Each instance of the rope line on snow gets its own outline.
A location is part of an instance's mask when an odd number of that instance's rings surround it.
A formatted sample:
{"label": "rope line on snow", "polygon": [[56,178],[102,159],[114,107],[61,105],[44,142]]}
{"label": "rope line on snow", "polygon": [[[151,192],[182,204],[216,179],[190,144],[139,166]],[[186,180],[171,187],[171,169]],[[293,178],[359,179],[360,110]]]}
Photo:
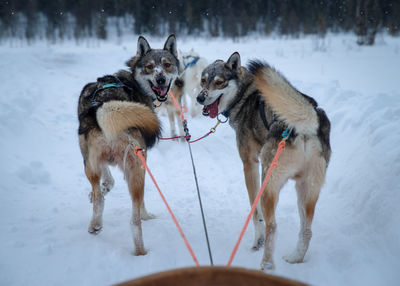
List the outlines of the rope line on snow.
{"label": "rope line on snow", "polygon": [[[174,104],[180,111],[181,112],[180,117],[182,121],[183,127],[186,134],[184,136],[188,145],[189,150],[191,159],[193,172],[196,185],[197,193],[201,212],[204,230],[205,233],[208,250],[210,262],[211,266],[213,266],[213,261],[211,249],[209,241],[208,233],[203,209],[198,181],[195,166],[192,152],[190,142],[191,135],[190,137],[188,126],[187,128],[187,121],[184,117],[184,112],[188,112],[188,108],[185,106],[180,106],[173,94],[171,90],[170,89],[169,93],[174,103]],[[206,137],[213,132],[212,129],[215,133],[215,128],[217,127],[219,123],[217,123],[214,128],[211,129],[210,132],[201,138],[195,140],[194,142]]]}
{"label": "rope line on snow", "polygon": [[[282,152],[285,148],[287,139],[290,137],[293,128],[287,128],[282,134],[282,139],[278,146],[276,153],[264,179],[261,187],[253,203],[244,225],[228,261],[227,266],[231,266],[233,260],[236,254],[250,220],[255,210],[263,192],[265,189],[271,175],[272,171],[278,164],[277,162]],[[125,167],[125,161],[129,148],[133,149],[136,156],[141,160],[142,166],[148,173],[160,195],[181,235],[190,254],[195,262],[196,266],[200,266],[198,260],[193,251],[183,231],[171,209],[159,187],[146,162],[143,149],[138,145],[136,141],[131,138],[124,154],[124,169]],[[207,244],[211,266],[213,266],[213,261],[205,218],[201,198],[198,182],[191,146],[189,130],[187,126],[187,122],[184,118],[184,113],[188,111],[187,107],[179,105],[171,91],[169,91],[175,105],[181,112],[180,116],[186,135],[184,136],[178,136],[170,138],[161,138],[165,140],[179,138],[185,138],[188,145],[197,191],[198,197],[203,223]],[[214,133],[216,128],[222,122],[218,120],[217,124],[204,136],[192,142],[195,142],[202,139],[212,133]]]}
{"label": "rope line on snow", "polygon": [[175,224],[179,231],[179,232],[183,239],[186,246],[196,265],[196,266],[200,266],[198,260],[193,251],[182,229],[177,220],[165,198],[159,187],[148,166],[146,162],[146,160],[143,153],[143,149],[138,146],[132,144],[130,145],[133,149],[134,146],[134,152],[136,156],[138,156],[142,163],[142,168],[145,168],[153,182],[169,212]]}
{"label": "rope line on snow", "polygon": [[235,256],[241,242],[250,220],[256,208],[260,198],[262,194],[265,189],[273,169],[278,165],[277,161],[280,156],[282,151],[285,149],[286,141],[289,137],[292,131],[292,128],[287,128],[282,134],[283,139],[281,141],[278,146],[276,153],[272,162],[264,179],[261,187],[253,203],[249,214],[241,231],[238,239],[236,243],[228,261],[227,266],[231,266],[231,264]]}

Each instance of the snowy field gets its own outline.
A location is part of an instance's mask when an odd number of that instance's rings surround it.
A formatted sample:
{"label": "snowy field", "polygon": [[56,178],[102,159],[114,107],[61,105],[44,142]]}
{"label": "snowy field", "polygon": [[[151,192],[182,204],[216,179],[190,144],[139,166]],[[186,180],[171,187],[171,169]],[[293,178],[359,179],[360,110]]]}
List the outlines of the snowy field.
{"label": "snowy field", "polygon": [[[131,201],[120,170],[112,169],[116,182],[115,188],[105,197],[104,230],[97,236],[88,235],[87,228],[91,215],[91,205],[88,200],[90,185],[85,176],[77,136],[78,122],[76,112],[78,96],[84,84],[102,75],[117,72],[136,51],[136,38],[120,44],[94,42],[77,46],[73,43],[54,45],[39,43],[32,46],[3,44],[0,48],[0,159],[0,285],[107,285],[147,274],[194,264],[150,179],[146,178],[145,197],[147,209],[158,217],[143,223],[144,242],[149,254],[140,257],[132,256],[133,245],[130,230]],[[292,265],[280,258],[295,247],[299,226],[294,183],[288,183],[282,191],[277,212],[278,231],[275,250],[276,274],[316,285],[400,285],[400,267],[400,93],[399,89],[400,39],[380,35],[374,47],[358,47],[353,35],[330,36],[322,42],[316,38],[286,39],[247,38],[236,42],[220,39],[178,39],[178,49],[188,50],[192,47],[210,62],[218,58],[226,60],[233,51],[240,51],[243,63],[254,58],[264,59],[279,70],[301,91],[314,97],[326,111],[332,123],[331,143],[333,152],[326,182],[318,202],[313,227],[313,237],[304,263]],[[192,145],[215,264],[226,264],[250,208],[233,130],[226,124],[220,126],[215,134],[200,142]],[[160,142],[149,154],[148,164],[182,226],[202,266],[209,263],[188,149],[184,143]],[[258,269],[263,251],[252,252],[253,228],[251,223],[232,265]],[[194,138],[205,133],[216,123],[208,118],[189,118],[189,128]],[[152,47],[160,48],[166,39],[148,38]],[[169,135],[167,117],[161,116],[165,135]]]}

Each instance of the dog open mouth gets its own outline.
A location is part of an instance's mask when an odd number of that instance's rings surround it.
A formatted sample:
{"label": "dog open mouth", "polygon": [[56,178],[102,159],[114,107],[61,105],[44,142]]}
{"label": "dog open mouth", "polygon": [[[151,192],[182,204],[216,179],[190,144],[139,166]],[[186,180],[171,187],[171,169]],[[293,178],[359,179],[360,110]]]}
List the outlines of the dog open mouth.
{"label": "dog open mouth", "polygon": [[217,100],[215,100],[212,104],[208,105],[206,105],[203,107],[202,114],[205,116],[211,116],[209,117],[214,118],[218,116],[218,105],[222,96],[223,95],[219,96]]}
{"label": "dog open mouth", "polygon": [[157,86],[153,85],[151,81],[149,81],[151,88],[155,94],[159,102],[163,102],[167,100],[168,96],[167,95],[170,88],[171,83],[167,86],[155,87]]}

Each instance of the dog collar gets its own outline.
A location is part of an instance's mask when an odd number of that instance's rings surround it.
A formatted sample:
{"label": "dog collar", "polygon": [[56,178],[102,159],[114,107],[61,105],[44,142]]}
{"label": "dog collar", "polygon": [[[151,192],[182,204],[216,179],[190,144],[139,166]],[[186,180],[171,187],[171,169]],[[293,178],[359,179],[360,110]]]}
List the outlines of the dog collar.
{"label": "dog collar", "polygon": [[[220,113],[227,118],[231,117],[230,116],[231,111],[234,106],[243,98],[243,95],[241,91],[240,93],[238,93],[242,95],[236,97],[236,99],[222,112]],[[254,94],[258,92],[259,91],[256,91],[252,94],[248,96],[253,96]],[[245,88],[242,89],[244,90],[250,85],[246,85]]]}
{"label": "dog collar", "polygon": [[[184,60],[184,70],[187,69],[187,68],[192,66],[195,65],[200,58],[198,57],[191,56],[187,56],[183,58]],[[185,59],[193,57],[193,60],[188,63],[185,63]]]}

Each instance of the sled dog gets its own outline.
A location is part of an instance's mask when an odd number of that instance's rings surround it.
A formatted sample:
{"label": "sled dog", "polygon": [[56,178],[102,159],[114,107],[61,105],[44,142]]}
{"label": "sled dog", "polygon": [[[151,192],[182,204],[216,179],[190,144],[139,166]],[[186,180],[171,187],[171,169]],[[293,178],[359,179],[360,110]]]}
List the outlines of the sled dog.
{"label": "sled dog", "polygon": [[312,98],[298,91],[278,72],[267,64],[259,61],[252,61],[247,68],[241,66],[240,55],[236,52],[231,55],[227,62],[219,60],[210,65],[202,72],[201,83],[202,90],[197,97],[197,101],[203,105],[203,115],[214,118],[221,114],[229,118],[229,123],[236,133],[236,139],[238,151],[243,163],[245,180],[250,202],[252,204],[260,187],[259,168],[259,161],[262,165],[262,180],[264,178],[282,138],[282,132],[288,129],[293,128],[285,149],[281,154],[277,166],[273,171],[253,217],[255,229],[255,237],[253,249],[258,250],[264,243],[264,252],[261,265],[261,269],[274,269],[273,251],[276,228],[275,211],[281,189],[289,179],[295,180],[296,185],[298,208],[300,219],[300,230],[296,250],[283,258],[290,263],[298,263],[302,262],[308,248],[312,234],[311,228],[315,207],[325,176],[331,152],[330,143],[330,123],[323,109],[319,108],[317,102]]}
{"label": "sled dog", "polygon": [[200,114],[199,110],[201,110],[199,105],[196,100],[196,96],[197,96],[201,89],[200,84],[200,80],[202,71],[207,67],[207,60],[199,55],[193,48],[188,52],[180,52],[179,55],[181,73],[180,76],[184,82],[183,89],[184,96],[183,97],[183,104],[189,106],[191,116],[194,117]]}
{"label": "sled dog", "polygon": [[[179,104],[186,106],[189,108],[191,116],[194,117],[198,115],[201,111],[200,106],[196,101],[196,97],[200,90],[201,90],[200,83],[201,72],[207,67],[207,61],[192,49],[188,52],[179,51],[180,74],[179,78],[172,87],[172,91]],[[171,133],[171,137],[180,136],[184,135],[184,133],[180,117],[180,111],[175,106],[171,98],[169,98],[164,104],[167,111]],[[178,126],[178,133],[176,127],[176,122]]]}
{"label": "sled dog", "polygon": [[102,217],[104,206],[104,196],[114,186],[114,181],[107,165],[118,165],[124,173],[132,200],[132,209],[131,226],[136,255],[146,255],[142,236],[141,219],[148,219],[153,217],[145,209],[143,198],[144,194],[145,172],[141,167],[141,162],[129,147],[129,143],[148,149],[154,145],[160,135],[160,123],[154,112],[153,100],[157,99],[162,102],[167,100],[168,92],[178,73],[179,62],[177,58],[176,39],[174,35],[170,35],[166,41],[163,49],[151,49],[149,44],[143,36],[138,37],[137,54],[127,62],[130,71],[121,70],[115,74],[102,77],[84,87],[79,98],[78,108],[79,128],[79,142],[84,164],[84,170],[92,188],[91,197],[93,205],[93,215],[88,228],[89,233],[96,234],[101,231],[103,226]]}
{"label": "sled dog", "polygon": [[[170,133],[171,137],[182,136],[184,135],[184,132],[181,120],[180,118],[181,110],[176,107],[173,101],[172,97],[168,97],[168,100],[163,103],[163,107],[164,106],[167,113],[170,126]],[[182,99],[184,95],[184,83],[182,79],[178,77],[174,82],[171,88],[171,90],[176,100],[179,105],[184,105]],[[176,127],[176,126],[178,126],[178,133]],[[161,103],[157,103],[158,106]]]}

